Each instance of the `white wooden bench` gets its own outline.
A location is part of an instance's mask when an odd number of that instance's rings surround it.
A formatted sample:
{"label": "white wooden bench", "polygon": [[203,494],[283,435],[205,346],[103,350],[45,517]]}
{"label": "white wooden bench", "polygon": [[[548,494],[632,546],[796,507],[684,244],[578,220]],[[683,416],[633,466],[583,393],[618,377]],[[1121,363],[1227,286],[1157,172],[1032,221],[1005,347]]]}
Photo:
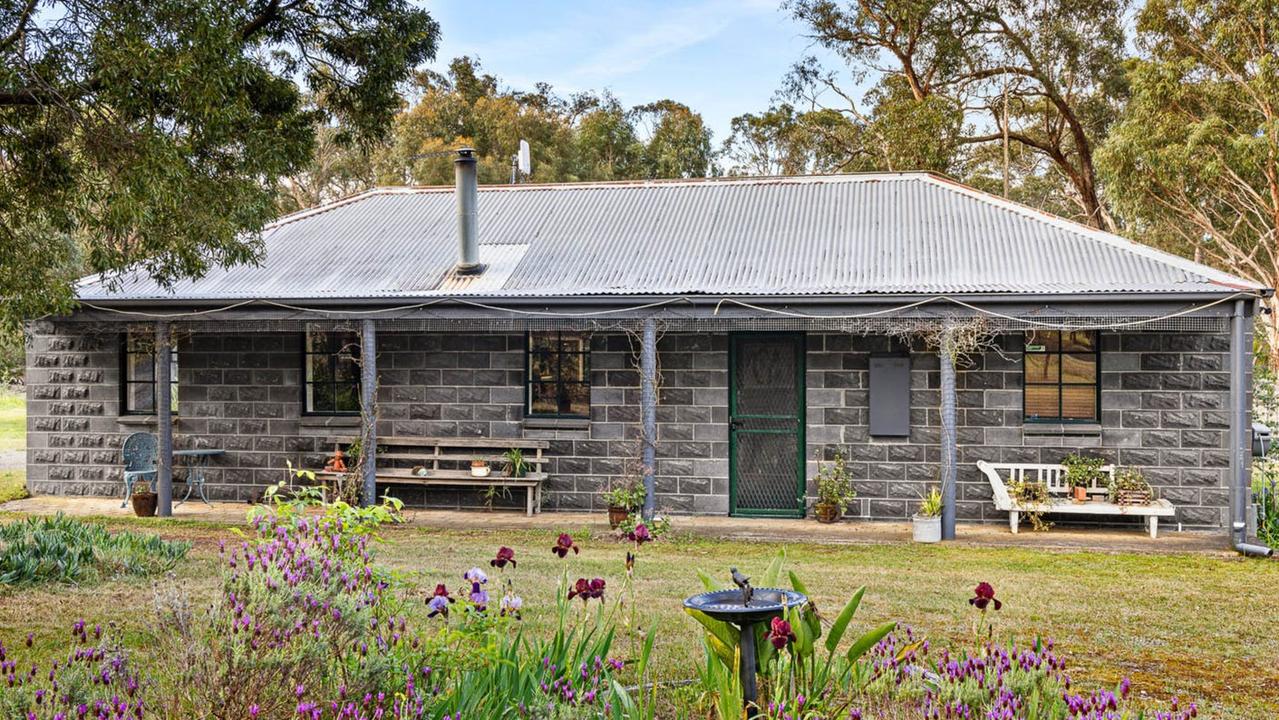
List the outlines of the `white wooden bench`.
{"label": "white wooden bench", "polygon": [[[1094,482],[1088,489],[1090,500],[1086,502],[1075,502],[1069,496],[1072,490],[1065,482],[1066,467],[1054,464],[1008,463],[993,463],[979,461],[975,464],[987,476],[992,488],[996,508],[1009,513],[1010,531],[1016,535],[1018,531],[1020,514],[1024,512],[1132,516],[1143,517],[1151,538],[1156,538],[1159,517],[1175,517],[1176,508],[1167,499],[1156,499],[1144,505],[1119,504],[1107,501],[1108,487],[1102,482]],[[1013,499],[1007,487],[1022,481],[1038,482],[1046,485],[1051,498],[1047,503],[1026,503]],[[1114,465],[1106,465],[1101,468],[1105,482],[1114,477]]]}
{"label": "white wooden bench", "polygon": [[[549,446],[548,441],[511,438],[452,437],[443,438],[391,436],[377,438],[377,447],[386,449],[377,453],[376,482],[386,484],[486,488],[492,486],[522,488],[526,490],[526,514],[530,516],[540,512],[543,482],[547,476],[542,467],[547,461],[543,453]],[[530,469],[521,477],[511,477],[502,473],[506,460],[502,453],[512,448],[520,448]],[[491,474],[485,477],[472,477],[469,464],[476,458],[490,463]],[[329,445],[346,450],[356,438],[336,437],[325,440]],[[317,470],[316,477],[337,477],[340,473]],[[413,466],[425,467],[428,473],[423,477],[413,473]]]}

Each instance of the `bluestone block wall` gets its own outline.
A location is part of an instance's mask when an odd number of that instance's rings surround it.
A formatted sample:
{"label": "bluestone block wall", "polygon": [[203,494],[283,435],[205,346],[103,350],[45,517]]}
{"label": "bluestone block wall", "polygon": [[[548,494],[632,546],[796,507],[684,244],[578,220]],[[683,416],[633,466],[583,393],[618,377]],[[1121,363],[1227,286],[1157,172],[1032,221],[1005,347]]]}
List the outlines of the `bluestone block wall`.
{"label": "bluestone block wall", "polygon": [[[1022,424],[1020,334],[1000,338],[1001,348],[974,357],[958,374],[960,519],[1002,520],[990,501],[989,486],[973,466],[974,461],[1053,462],[1080,448],[1143,470],[1161,495],[1180,506],[1177,520],[1191,526],[1220,527],[1226,523],[1229,413],[1228,335],[1150,332],[1101,334],[1102,420],[1098,427],[1066,428]],[[637,467],[639,410],[638,339],[623,333],[595,333],[591,342],[592,408],[590,422],[539,422],[524,419],[524,334],[409,333],[379,332],[379,434],[545,438],[550,442],[546,504],[548,509],[600,509],[608,482]],[[223,447],[229,452],[208,473],[210,494],[218,499],[249,499],[284,476],[286,462],[316,469],[332,449],[324,438],[356,434],[355,420],[302,417],[300,333],[185,334],[178,337],[180,398],[176,445]],[[938,473],[939,383],[936,355],[919,346],[911,351],[911,435],[902,439],[868,436],[869,354],[895,349],[888,337],[810,332],[806,358],[807,452],[809,477],[836,446],[846,448],[859,496],[849,515],[878,519],[907,518]],[[43,321],[33,324],[28,354],[28,482],[35,493],[110,495],[122,492],[118,447],[128,433],[155,428],[152,420],[119,415],[119,333],[96,326]],[[725,514],[728,510],[728,335],[671,332],[659,340],[658,505],[667,512]],[[464,508],[480,504],[475,494],[438,489],[395,488],[411,504]]]}

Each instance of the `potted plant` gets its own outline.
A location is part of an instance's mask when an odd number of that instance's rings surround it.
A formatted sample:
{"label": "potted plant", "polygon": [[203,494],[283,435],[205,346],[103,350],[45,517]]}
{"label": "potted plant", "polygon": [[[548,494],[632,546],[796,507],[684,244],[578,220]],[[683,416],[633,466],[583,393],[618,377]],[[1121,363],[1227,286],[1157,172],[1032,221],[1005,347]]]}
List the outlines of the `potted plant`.
{"label": "potted plant", "polygon": [[819,462],[819,468],[816,475],[817,495],[814,510],[817,521],[824,523],[834,523],[846,513],[849,503],[857,496],[852,486],[852,479],[847,467],[846,460],[841,450],[835,450],[830,462]]}
{"label": "potted plant", "polygon": [[1101,468],[1105,463],[1104,459],[1097,457],[1087,457],[1072,453],[1063,460],[1062,464],[1066,469],[1064,480],[1072,489],[1073,499],[1077,502],[1085,502],[1089,500],[1089,489],[1097,486],[1103,475]]}
{"label": "potted plant", "polygon": [[912,526],[913,538],[916,542],[927,543],[936,543],[941,541],[941,518],[943,503],[940,489],[934,487],[924,496],[917,512],[912,518]]}
{"label": "potted plant", "polygon": [[1116,470],[1108,488],[1111,501],[1121,505],[1142,505],[1150,503],[1153,497],[1153,490],[1140,471],[1132,468],[1121,468]]}
{"label": "potted plant", "polygon": [[470,469],[471,475],[474,477],[486,477],[490,475],[491,470],[487,461],[479,458],[471,460]]}
{"label": "potted plant", "polygon": [[157,508],[157,495],[151,491],[149,483],[143,481],[134,487],[130,500],[136,516],[141,517],[150,517],[155,516]]}
{"label": "potted plant", "polygon": [[508,477],[517,478],[525,477],[532,464],[526,461],[520,448],[510,448],[502,454],[505,461],[505,472]]}
{"label": "potted plant", "polygon": [[1047,531],[1053,524],[1043,519],[1044,509],[1052,499],[1048,486],[1042,482],[1031,480],[1024,480],[1011,483],[1008,488],[1011,495],[1023,508],[1022,513],[1028,520],[1035,531]]}
{"label": "potted plant", "polygon": [[628,516],[642,508],[646,497],[646,491],[644,485],[635,478],[627,478],[625,481],[613,487],[605,493],[605,499],[608,506],[608,515],[610,527],[615,530],[626,520]]}

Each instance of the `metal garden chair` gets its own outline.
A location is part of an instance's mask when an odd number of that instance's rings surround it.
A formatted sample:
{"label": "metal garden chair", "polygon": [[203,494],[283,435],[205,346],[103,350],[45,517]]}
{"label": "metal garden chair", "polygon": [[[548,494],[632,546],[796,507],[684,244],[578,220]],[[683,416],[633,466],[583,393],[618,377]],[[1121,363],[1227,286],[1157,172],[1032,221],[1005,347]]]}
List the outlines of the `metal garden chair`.
{"label": "metal garden chair", "polygon": [[124,466],[125,497],[121,507],[126,507],[132,494],[134,483],[140,480],[149,483],[155,481],[157,474],[156,462],[157,442],[156,436],[148,432],[136,432],[126,438],[122,447]]}

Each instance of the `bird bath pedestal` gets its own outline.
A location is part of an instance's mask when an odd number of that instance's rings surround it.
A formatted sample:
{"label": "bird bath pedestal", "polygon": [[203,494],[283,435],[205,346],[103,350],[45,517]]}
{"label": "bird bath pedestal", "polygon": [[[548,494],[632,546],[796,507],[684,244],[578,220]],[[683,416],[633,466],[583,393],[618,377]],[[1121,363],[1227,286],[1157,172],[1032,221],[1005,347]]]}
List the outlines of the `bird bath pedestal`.
{"label": "bird bath pedestal", "polygon": [[[748,708],[754,705],[757,699],[755,633],[755,626],[781,616],[787,609],[800,606],[808,601],[804,594],[790,590],[771,588],[754,588],[749,585],[749,579],[741,576],[734,567],[733,578],[739,589],[712,591],[689,597],[684,602],[685,608],[701,612],[712,618],[732,624],[740,630],[739,650],[740,660],[739,673],[744,703]],[[758,707],[749,710],[751,718],[756,716]]]}

